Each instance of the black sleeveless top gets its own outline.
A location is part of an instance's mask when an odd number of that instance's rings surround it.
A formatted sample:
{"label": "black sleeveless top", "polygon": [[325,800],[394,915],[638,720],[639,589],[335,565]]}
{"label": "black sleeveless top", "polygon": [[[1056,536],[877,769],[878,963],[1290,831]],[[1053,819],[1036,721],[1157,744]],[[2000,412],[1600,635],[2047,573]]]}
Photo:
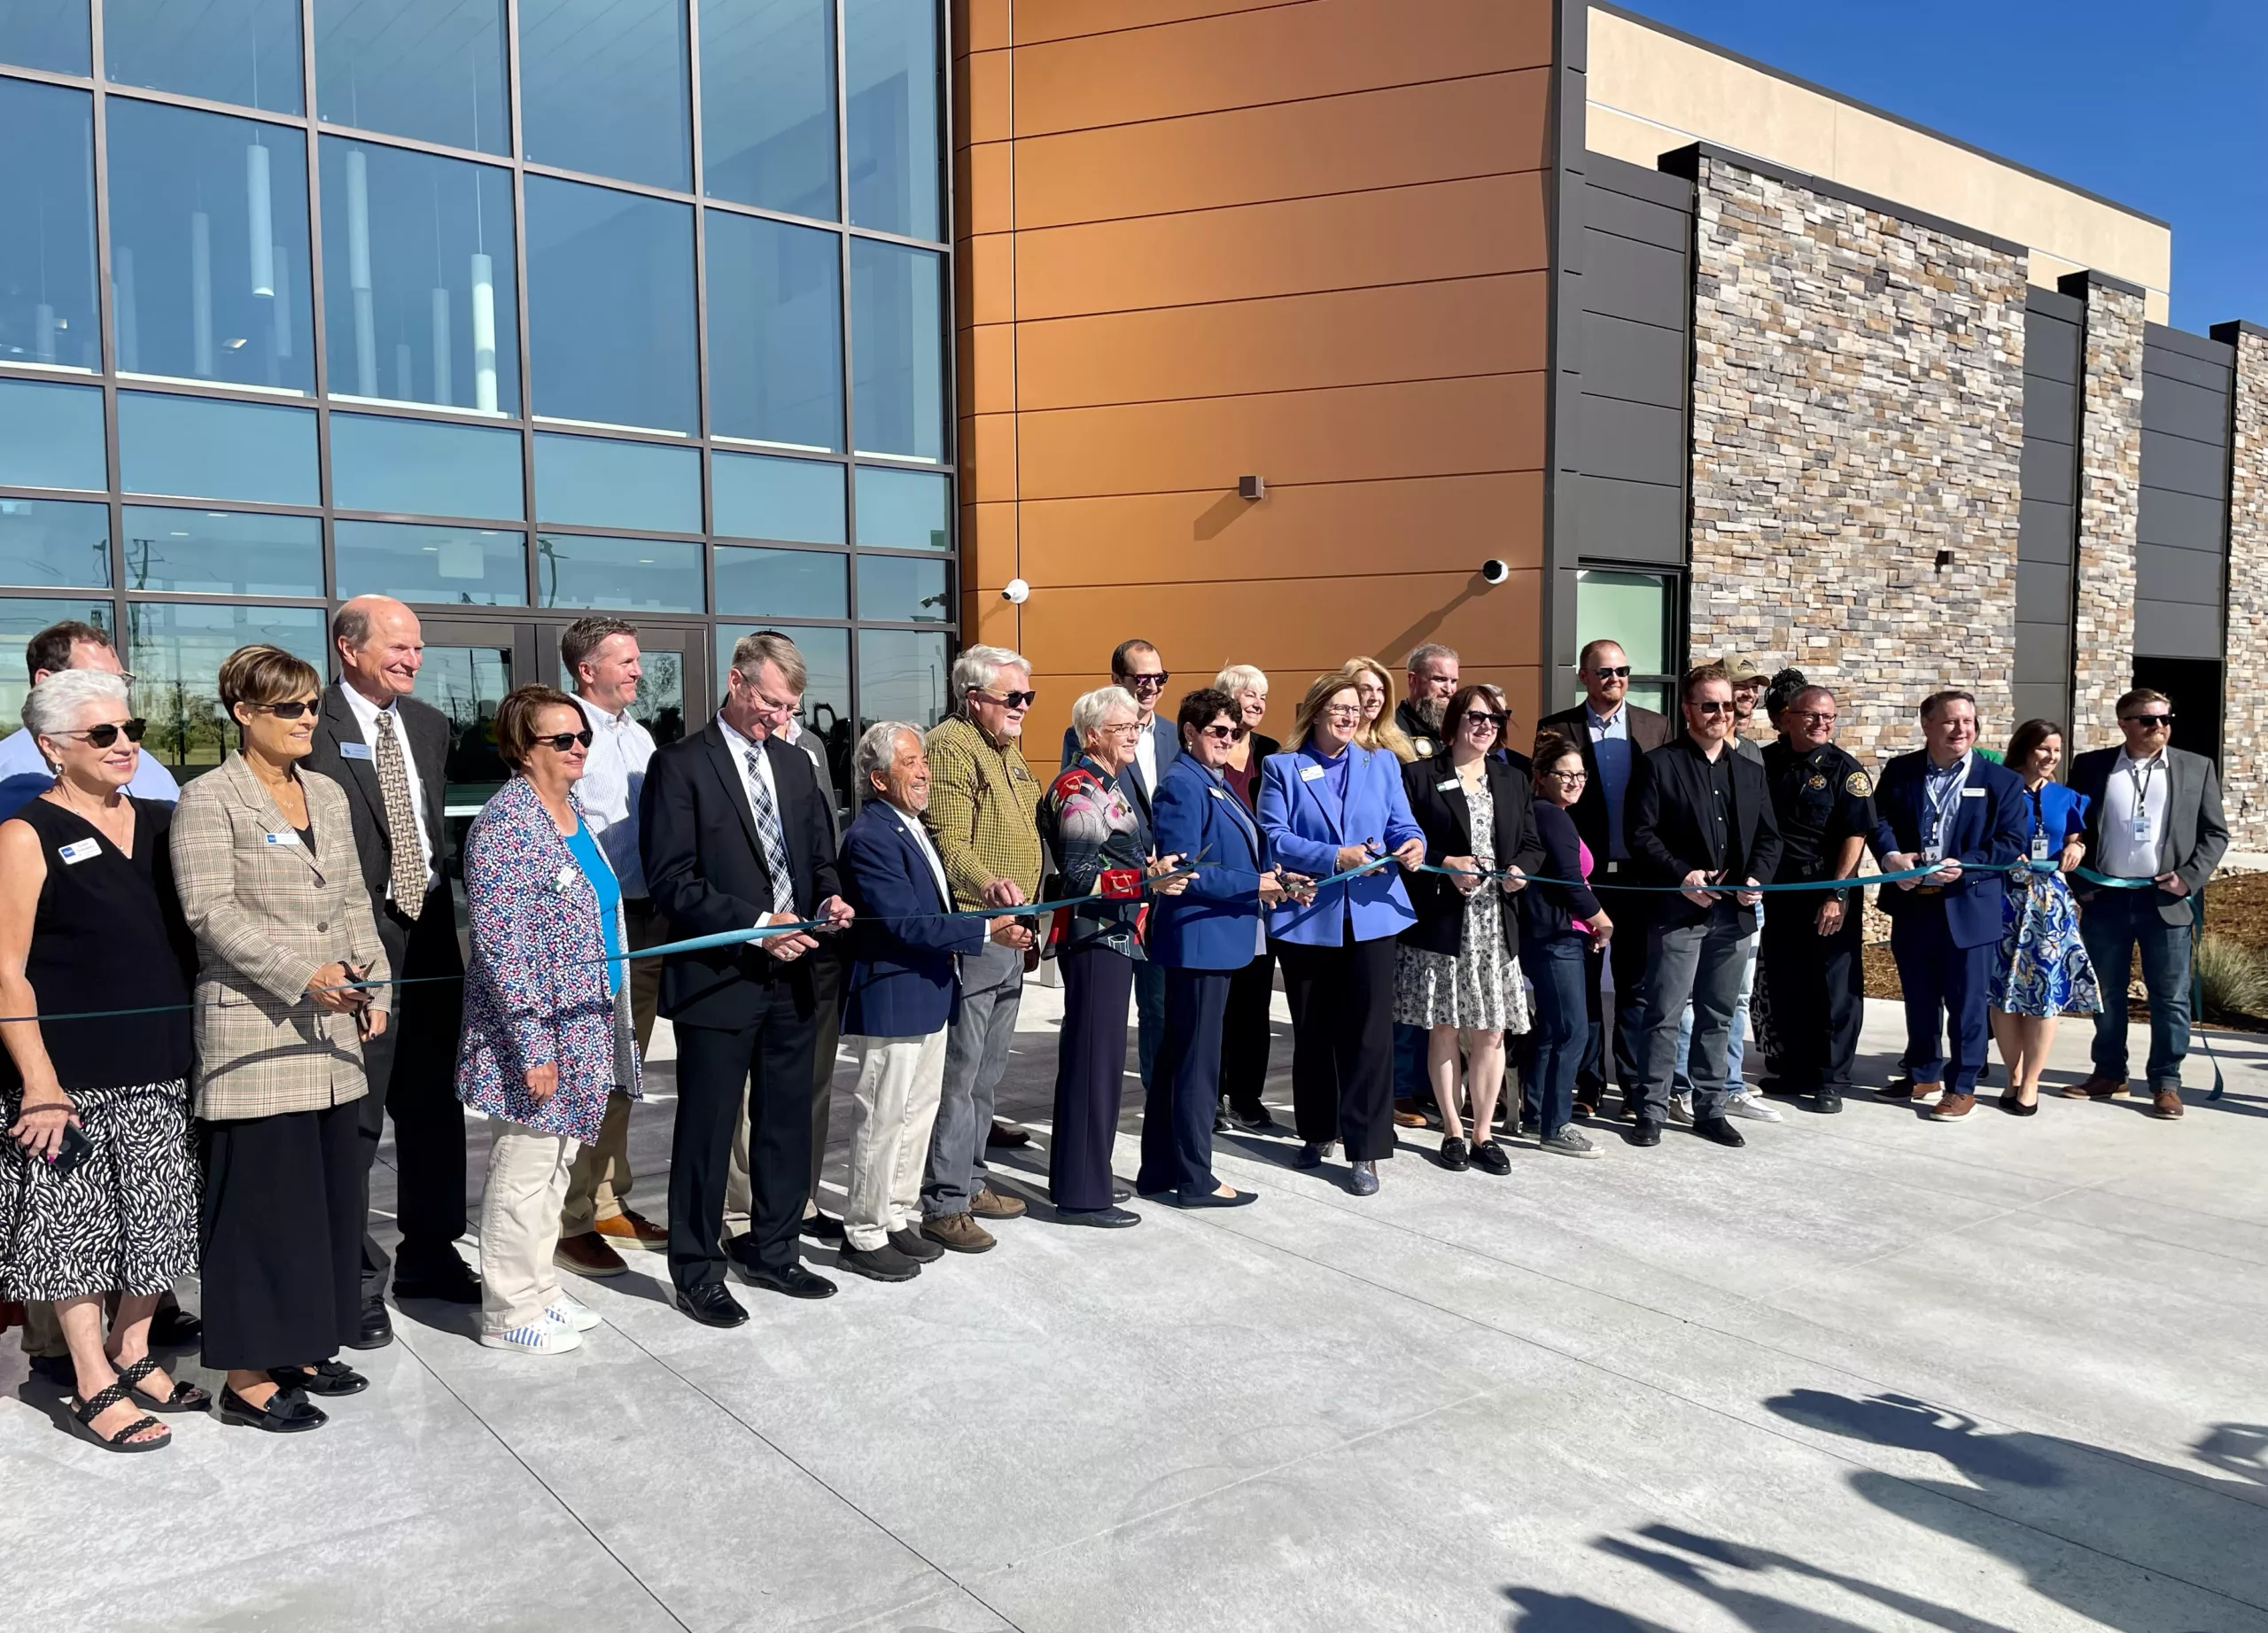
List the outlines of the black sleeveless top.
{"label": "black sleeveless top", "polygon": [[[187,1078],[194,1060],[190,998],[196,956],[175,884],[169,853],[170,804],[135,797],[134,854],[128,858],[82,816],[43,798],[34,798],[13,814],[39,834],[48,873],[38,899],[26,969],[43,1017],[41,1033],[60,1085],[66,1089],[121,1087]],[[75,1021],[46,1018],[74,1012],[169,1006],[157,1013]],[[0,1046],[0,1088],[20,1089],[20,1077],[12,1057]]]}

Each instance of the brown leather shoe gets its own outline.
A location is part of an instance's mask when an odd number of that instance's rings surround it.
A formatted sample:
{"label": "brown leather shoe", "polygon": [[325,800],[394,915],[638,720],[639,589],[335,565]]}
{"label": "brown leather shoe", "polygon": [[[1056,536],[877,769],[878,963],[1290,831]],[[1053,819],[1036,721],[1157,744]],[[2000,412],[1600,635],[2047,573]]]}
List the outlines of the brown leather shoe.
{"label": "brown leather shoe", "polygon": [[1027,1211],[1027,1203],[1021,1198],[1001,1193],[986,1185],[981,1187],[971,1200],[970,1213],[980,1218],[999,1220],[1022,1217]]}
{"label": "brown leather shoe", "polygon": [[1927,1114],[1929,1120],[1948,1122],[1965,1118],[1974,1108],[1976,1102],[1974,1094],[1947,1091]]}
{"label": "brown leather shoe", "polygon": [[668,1232],[634,1211],[625,1209],[617,1216],[595,1221],[594,1231],[617,1250],[667,1251]]}
{"label": "brown leather shoe", "polygon": [[605,1278],[623,1274],[628,1266],[611,1245],[596,1232],[589,1232],[561,1239],[555,1246],[554,1257],[556,1267],[590,1278]]}
{"label": "brown leather shoe", "polygon": [[2161,1085],[2152,1091],[2152,1106],[2150,1116],[2163,1120],[2179,1120],[2184,1115],[2184,1106],[2178,1087]]}
{"label": "brown leather shoe", "polygon": [[921,1227],[921,1235],[951,1251],[971,1254],[987,1251],[995,1245],[996,1239],[977,1224],[969,1213],[962,1212],[926,1219]]}
{"label": "brown leather shoe", "polygon": [[2096,1073],[2078,1084],[2062,1085],[2057,1092],[2065,1098],[2106,1100],[2124,1097],[2129,1090],[2128,1081],[2123,1077],[2109,1077]]}
{"label": "brown leather shoe", "polygon": [[1426,1121],[1415,1100],[1409,1099],[1396,1099],[1394,1103],[1393,1118],[1396,1126],[1415,1128],[1426,1126]]}
{"label": "brown leather shoe", "polygon": [[1938,1095],[1943,1090],[1942,1081],[1914,1081],[1907,1078],[1892,1082],[1877,1092],[1881,1098],[1898,1102],[1913,1102]]}

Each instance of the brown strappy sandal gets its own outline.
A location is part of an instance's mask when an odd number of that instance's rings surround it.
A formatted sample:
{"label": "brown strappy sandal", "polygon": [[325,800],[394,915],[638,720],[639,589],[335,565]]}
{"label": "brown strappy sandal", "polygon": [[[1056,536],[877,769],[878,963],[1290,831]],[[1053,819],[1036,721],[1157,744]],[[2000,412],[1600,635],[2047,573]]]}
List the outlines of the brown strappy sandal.
{"label": "brown strappy sandal", "polygon": [[156,1418],[145,1414],[107,1438],[92,1427],[92,1419],[109,1409],[128,1401],[128,1388],[122,1382],[114,1382],[82,1404],[74,1397],[65,1398],[75,1433],[90,1442],[112,1451],[125,1453],[150,1452],[171,1444],[171,1431],[166,1431],[160,1438],[137,1441],[131,1438],[150,1429],[162,1428]]}

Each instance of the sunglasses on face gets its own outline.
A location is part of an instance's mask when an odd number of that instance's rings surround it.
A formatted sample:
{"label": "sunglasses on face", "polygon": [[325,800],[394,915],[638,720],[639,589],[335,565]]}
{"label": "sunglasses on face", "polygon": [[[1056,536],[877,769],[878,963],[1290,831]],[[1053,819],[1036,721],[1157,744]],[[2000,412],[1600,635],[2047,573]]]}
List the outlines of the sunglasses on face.
{"label": "sunglasses on face", "polygon": [[1505,714],[1476,710],[1468,710],[1462,718],[1464,724],[1491,731],[1499,730],[1503,727],[1508,718]]}
{"label": "sunglasses on face", "polygon": [[1169,675],[1166,671],[1153,673],[1138,674],[1123,677],[1123,682],[1130,690],[1161,690],[1169,681]]}
{"label": "sunglasses on face", "polygon": [[1201,728],[1202,735],[1221,743],[1232,744],[1246,738],[1249,734],[1249,728],[1242,724],[1232,725],[1216,721]]}
{"label": "sunglasses on face", "polygon": [[1596,677],[1603,680],[1611,679],[1628,679],[1633,673],[1631,665],[1626,665],[1619,666],[1596,668],[1591,672]]}
{"label": "sunglasses on face", "polygon": [[554,734],[537,737],[533,741],[536,744],[548,747],[557,753],[564,754],[573,746],[579,744],[587,749],[594,741],[594,731],[586,727],[579,732]]}
{"label": "sunglasses on face", "polygon": [[2140,726],[2148,730],[2171,729],[2176,718],[2171,713],[2123,717],[2122,723]]}
{"label": "sunglasses on face", "polygon": [[1697,713],[1705,715],[1728,714],[1735,712],[1736,705],[1729,701],[1710,701],[1688,704],[1687,707]]}
{"label": "sunglasses on face", "polygon": [[138,744],[144,737],[147,721],[136,717],[121,723],[105,723],[79,731],[49,734],[62,737],[83,737],[90,746],[99,749],[107,749],[114,744],[122,731],[128,742]]}
{"label": "sunglasses on face", "polygon": [[1036,689],[1020,690],[997,694],[979,689],[977,695],[1011,710],[1030,707],[1038,696]]}
{"label": "sunglasses on face", "polygon": [[248,705],[256,712],[269,713],[279,720],[295,721],[315,711],[318,707],[315,700],[299,700],[265,704]]}

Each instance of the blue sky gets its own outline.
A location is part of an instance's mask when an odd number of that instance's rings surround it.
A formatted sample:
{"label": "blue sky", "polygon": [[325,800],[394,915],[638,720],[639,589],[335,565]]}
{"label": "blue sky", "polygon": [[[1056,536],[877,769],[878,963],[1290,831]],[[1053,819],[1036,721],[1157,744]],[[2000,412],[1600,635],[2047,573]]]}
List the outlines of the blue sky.
{"label": "blue sky", "polygon": [[1825,87],[1946,133],[2171,222],[2173,232],[2172,321],[2196,332],[2233,317],[2268,324],[2268,0],[1903,0],[1893,7],[1852,0],[1627,0],[1629,8]]}

